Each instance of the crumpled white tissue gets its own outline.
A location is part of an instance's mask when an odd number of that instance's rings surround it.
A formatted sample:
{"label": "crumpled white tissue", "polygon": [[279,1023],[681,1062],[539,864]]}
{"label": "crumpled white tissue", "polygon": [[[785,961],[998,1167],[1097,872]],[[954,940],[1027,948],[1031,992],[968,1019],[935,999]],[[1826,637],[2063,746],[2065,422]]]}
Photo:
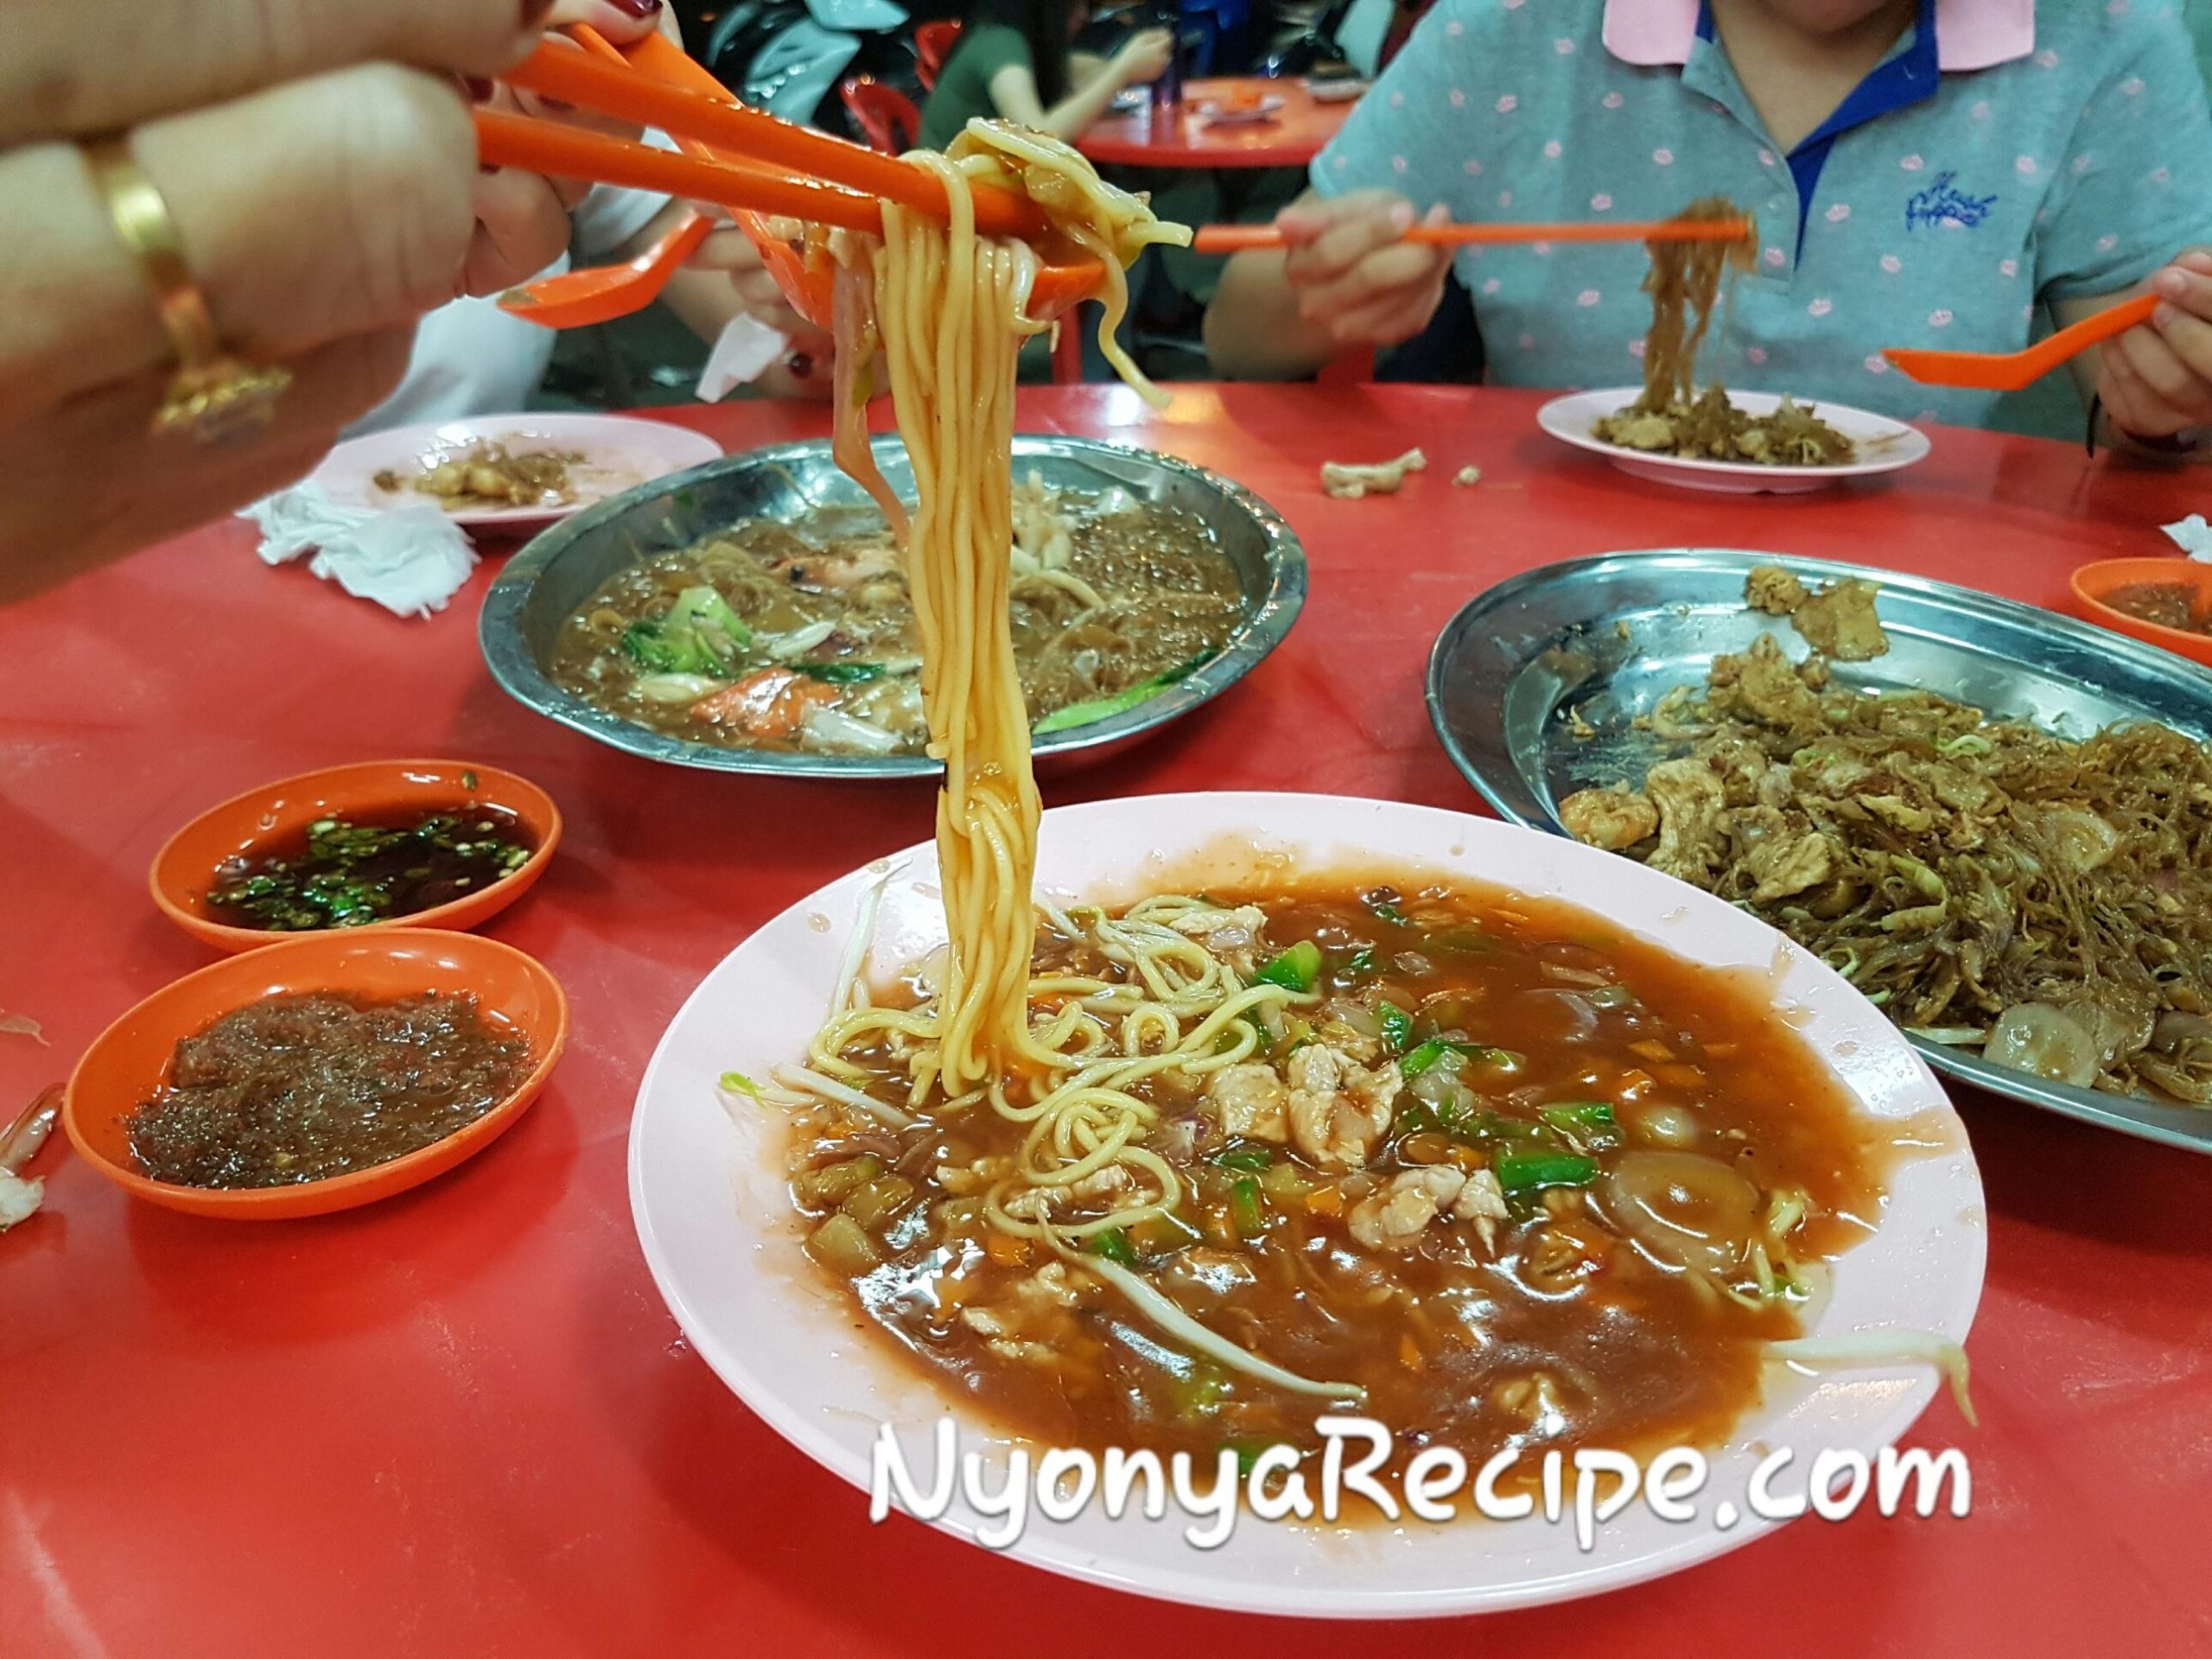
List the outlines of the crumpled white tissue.
{"label": "crumpled white tissue", "polygon": [[2194,561],[2212,562],[2212,527],[2202,514],[2192,514],[2180,521],[2163,527],[2165,534]]}
{"label": "crumpled white tissue", "polygon": [[788,352],[791,343],[789,336],[742,311],[727,323],[710,353],[697,387],[696,396],[702,402],[718,402],[739,385],[750,384]]}
{"label": "crumpled white tissue", "polygon": [[302,483],[259,501],[239,513],[257,524],[263,536],[258,555],[272,567],[313,552],[308,569],[315,575],[334,581],[350,594],[372,601],[403,617],[426,616],[442,608],[467,581],[478,558],[466,535],[440,508],[426,503],[380,510],[340,506],[317,485]]}

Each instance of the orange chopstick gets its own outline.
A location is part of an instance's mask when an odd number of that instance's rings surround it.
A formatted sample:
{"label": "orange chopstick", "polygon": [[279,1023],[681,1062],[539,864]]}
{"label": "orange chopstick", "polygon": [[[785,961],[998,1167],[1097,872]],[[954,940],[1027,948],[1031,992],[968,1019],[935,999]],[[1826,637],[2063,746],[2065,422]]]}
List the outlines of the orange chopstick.
{"label": "orange chopstick", "polygon": [[882,219],[878,198],[781,173],[664,150],[594,131],[502,111],[479,109],[473,112],[482,164],[518,168],[563,178],[587,180],[880,234]]}
{"label": "orange chopstick", "polygon": [[[1746,240],[1752,232],[1749,221],[1675,219],[1654,222],[1530,224],[1476,224],[1415,225],[1403,233],[1402,241],[1442,245],[1630,241]],[[1284,247],[1282,233],[1274,226],[1213,225],[1198,229],[1192,249],[1203,255]]]}
{"label": "orange chopstick", "polygon": [[[780,168],[801,188],[842,188],[839,194],[892,200],[942,219],[950,208],[942,180],[920,168],[737,104],[720,101],[556,41],[545,41],[505,78],[511,85],[563,102],[658,129],[678,139],[690,138],[744,158],[754,166]],[[1046,229],[1044,216],[1033,204],[1004,190],[979,185],[974,193],[977,229],[988,235],[1033,238]],[[565,176],[621,185],[632,181],[593,171],[569,172]],[[830,223],[844,223],[799,207],[764,209]]]}

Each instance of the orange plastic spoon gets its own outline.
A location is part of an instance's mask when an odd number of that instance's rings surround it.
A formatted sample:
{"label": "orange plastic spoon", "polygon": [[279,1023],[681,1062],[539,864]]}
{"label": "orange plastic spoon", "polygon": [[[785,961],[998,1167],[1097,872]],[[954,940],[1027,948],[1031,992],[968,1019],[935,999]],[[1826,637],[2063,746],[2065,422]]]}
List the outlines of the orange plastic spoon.
{"label": "orange plastic spoon", "polygon": [[1909,378],[1922,384],[1978,390],[2009,391],[2021,390],[2088,347],[2151,320],[2159,298],[2153,293],[2120,302],[2052,334],[2024,350],[2006,353],[1982,353],[1910,348],[1885,349],[1883,358]]}
{"label": "orange plastic spoon", "polygon": [[572,270],[509,290],[498,302],[502,311],[547,327],[565,329],[601,323],[637,312],[652,302],[674,273],[692,256],[715,227],[712,218],[693,211],[645,251],[626,264]]}

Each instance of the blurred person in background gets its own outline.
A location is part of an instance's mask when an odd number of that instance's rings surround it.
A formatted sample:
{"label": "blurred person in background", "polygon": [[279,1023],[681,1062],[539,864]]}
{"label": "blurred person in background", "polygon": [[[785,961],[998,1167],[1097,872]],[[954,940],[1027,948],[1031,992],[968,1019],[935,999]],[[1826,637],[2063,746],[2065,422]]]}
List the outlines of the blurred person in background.
{"label": "blurred person in background", "polygon": [[1071,42],[1089,16],[1083,0],[977,0],[924,109],[920,141],[924,148],[943,150],[972,118],[1001,119],[1039,130],[1070,143],[1105,113],[1123,89],[1154,81],[1166,70],[1174,48],[1167,29],[1147,27],[1132,34],[1109,58],[1074,52]]}

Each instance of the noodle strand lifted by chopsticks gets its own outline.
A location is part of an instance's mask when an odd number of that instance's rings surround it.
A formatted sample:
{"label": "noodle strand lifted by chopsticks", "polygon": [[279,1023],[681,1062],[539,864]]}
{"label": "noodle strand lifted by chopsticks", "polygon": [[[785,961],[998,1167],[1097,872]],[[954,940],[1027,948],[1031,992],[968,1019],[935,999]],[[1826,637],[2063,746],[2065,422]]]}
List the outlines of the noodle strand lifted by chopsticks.
{"label": "noodle strand lifted by chopsticks", "polygon": [[[1010,182],[1042,205],[1063,238],[1103,261],[1108,273],[1101,348],[1140,391],[1162,401],[1111,338],[1127,302],[1122,265],[1143,245],[1180,232],[1155,225],[1140,200],[1105,187],[1074,153],[1040,137],[977,124],[948,156],[917,152],[906,159],[944,177],[951,212],[947,225],[886,200],[881,242],[839,247],[837,457],[871,494],[888,495],[867,442],[860,401],[863,355],[879,335],[917,495],[905,550],[919,643],[929,753],[944,764],[936,832],[949,946],[928,1000],[911,1010],[858,1003],[836,1014],[810,1044],[811,1067],[779,1070],[780,1089],[834,1099],[879,1120],[887,1113],[959,1114],[986,1100],[995,1115],[1028,1128],[1016,1167],[988,1192],[984,1211],[991,1228],[1071,1255],[1085,1237],[1173,1211],[1184,1186],[1167,1160],[1142,1144],[1160,1111],[1128,1085],[1162,1071],[1200,1077],[1255,1052],[1261,1018],[1299,995],[1275,984],[1242,985],[1233,971],[1170,924],[1200,901],[1155,898],[1115,921],[1096,910],[1058,918],[1141,981],[1141,988],[1065,976],[1032,981],[1038,912],[1031,893],[1040,809],[1008,613],[1014,563],[1013,419],[1019,342],[1045,327],[1027,316],[1039,258],[1027,245],[976,237],[970,188],[983,175]],[[1158,1326],[1204,1354],[1282,1388],[1357,1398],[1357,1385],[1310,1382],[1208,1330],[1135,1274],[1101,1273]],[[906,1110],[862,1098],[868,1074],[847,1053],[871,1043],[905,1056],[912,1084]],[[1083,1182],[1118,1180],[1129,1198],[1107,1217],[1087,1220],[1056,1214]]]}
{"label": "noodle strand lifted by chopsticks", "polygon": [[877,264],[878,321],[918,497],[907,557],[923,663],[921,689],[931,753],[946,767],[936,829],[950,938],[938,1038],[940,1077],[948,1093],[980,1086],[1022,1046],[1035,918],[1029,899],[1039,804],[1031,766],[1028,728],[1010,632],[1007,588],[1013,539],[1010,461],[1018,330],[1033,331],[1019,309],[1033,278],[1035,257],[1024,244],[980,241],[964,175],[946,158],[922,154],[909,159],[944,174],[953,212],[950,226],[887,201]]}

